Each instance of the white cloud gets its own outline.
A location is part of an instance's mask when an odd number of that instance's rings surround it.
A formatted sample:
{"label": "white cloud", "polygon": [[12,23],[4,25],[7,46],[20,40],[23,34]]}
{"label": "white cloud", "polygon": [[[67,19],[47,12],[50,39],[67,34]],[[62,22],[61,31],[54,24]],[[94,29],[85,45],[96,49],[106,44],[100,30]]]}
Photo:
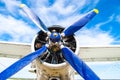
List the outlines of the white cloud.
{"label": "white cloud", "polygon": [[[69,23],[70,26],[71,22],[73,22],[77,20],[75,19],[76,17],[80,18],[77,16],[81,16],[81,14],[79,14],[79,11],[84,8],[91,3],[92,3],[92,8],[90,8],[92,9],[88,8],[89,10],[93,9],[99,0],[94,1],[92,2],[85,0],[56,0],[54,4],[51,6],[47,6],[42,0],[36,0],[35,4],[32,8],[32,5],[31,7],[40,17],[46,25],[50,26],[49,25],[57,24],[61,25],[61,24],[63,25],[64,23],[64,26],[68,26],[69,25],[65,23]],[[32,4],[34,1],[31,1]],[[45,2],[47,3],[46,0]],[[43,4],[41,3],[43,2]]]}
{"label": "white cloud", "polygon": [[[94,1],[80,0],[57,0],[52,4],[54,5],[48,6],[49,2],[48,0],[38,0],[32,1],[34,0],[28,0],[28,3],[32,4],[32,6],[30,6],[40,17],[45,24],[46,22],[47,27],[48,26],[52,25],[57,24],[65,26],[67,26],[74,22],[75,20],[76,22],[76,16],[78,20],[79,17],[78,16],[82,15],[78,13],[81,9],[85,7],[91,3],[92,3],[91,7],[95,6],[98,2],[99,0]],[[2,0],[6,5],[6,7],[10,13],[11,12],[14,15],[18,15],[15,13],[21,13],[22,16],[21,10],[16,9],[18,8],[20,3],[22,3],[18,0]],[[90,7],[87,9],[91,10]],[[63,19],[60,19],[61,18]]]}
{"label": "white cloud", "polygon": [[15,13],[19,13],[18,9],[20,4],[20,1],[18,0],[2,0],[0,1],[4,2],[7,10],[5,11],[9,11],[12,15],[16,16],[17,14]]}
{"label": "white cloud", "polygon": [[[31,42],[31,41],[33,37],[37,32],[38,31],[32,28],[26,23],[21,20],[17,20],[10,16],[6,16],[0,15],[0,35],[5,34],[3,33],[8,33],[11,37],[12,35],[12,40],[10,41],[24,42]],[[1,38],[3,37],[2,35]]]}
{"label": "white cloud", "polygon": [[120,23],[120,16],[119,14],[116,18],[116,21]]}
{"label": "white cloud", "polygon": [[114,15],[113,15],[111,16],[110,16],[108,20],[103,22],[99,22],[101,23],[95,25],[93,28],[89,29],[84,28],[80,31],[79,31],[75,34],[79,37],[78,41],[79,39],[79,43],[81,46],[90,45],[109,45],[113,43],[114,41],[115,43],[115,39],[110,35],[110,33],[112,29],[111,26],[109,30],[110,31],[106,31],[108,32],[100,30],[100,27],[105,25],[106,24],[107,24],[113,20],[114,19]]}
{"label": "white cloud", "polygon": [[108,34],[110,33],[106,33],[101,31],[97,29],[84,29],[82,30],[76,34],[78,37],[78,41],[80,45],[80,46],[91,45],[109,45],[114,41],[113,37]]}
{"label": "white cloud", "polygon": [[[93,4],[89,6],[86,11],[90,10],[95,7],[99,0],[94,1],[80,0],[56,0],[53,5],[49,6],[48,5],[48,0],[40,0],[32,1],[34,0],[29,0],[29,4],[30,3],[32,4],[31,9],[35,11],[40,17],[47,26],[55,25],[55,24],[64,26],[65,27],[69,26],[70,25],[80,18],[82,14],[79,14],[80,9],[81,10],[90,4]],[[33,28],[27,27],[30,25],[28,25],[24,22],[20,20],[17,20],[12,17],[9,16],[7,17],[0,15],[1,19],[0,18],[1,22],[0,25],[5,27],[6,28],[1,28],[1,30],[2,33],[5,32],[9,33],[13,38],[13,41],[18,41],[22,40],[22,42],[30,42],[30,41],[33,37],[37,30],[31,29]],[[111,21],[113,18],[111,17],[108,21],[102,22],[101,23],[96,25],[94,29],[86,29],[80,32],[76,33],[79,37],[79,41],[81,45],[100,45],[106,45],[110,44],[114,40],[109,34],[99,30],[99,27]],[[10,1],[8,0],[3,0],[6,4],[7,9],[12,13],[14,14],[16,9],[15,7],[19,5],[22,2],[15,0]],[[23,14],[24,15],[20,10],[19,13]],[[9,25],[4,25],[7,23]],[[8,3],[9,1],[9,5]]]}

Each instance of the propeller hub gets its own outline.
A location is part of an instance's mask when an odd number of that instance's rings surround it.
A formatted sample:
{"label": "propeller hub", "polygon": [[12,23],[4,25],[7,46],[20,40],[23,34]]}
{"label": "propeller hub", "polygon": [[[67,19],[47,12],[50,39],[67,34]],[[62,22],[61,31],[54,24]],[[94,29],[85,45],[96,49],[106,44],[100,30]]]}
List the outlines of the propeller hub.
{"label": "propeller hub", "polygon": [[46,47],[48,48],[46,52],[40,56],[39,57],[38,59],[41,61],[45,62],[49,64],[61,64],[65,62],[65,60],[61,50],[61,45],[69,47],[69,48],[75,52],[77,47],[76,46],[76,41],[73,35],[65,37],[66,36],[62,35],[61,34],[64,29],[65,28],[60,27],[62,26],[54,25],[56,26],[52,26],[47,29],[51,32],[47,33],[45,33],[42,31],[38,32],[38,33],[35,37],[33,41],[34,43],[33,42],[34,47],[33,45],[33,50],[35,50],[35,51],[39,49],[39,47],[40,49],[42,45],[48,44],[50,46]]}
{"label": "propeller hub", "polygon": [[55,42],[59,42],[61,39],[60,33],[54,32],[52,34],[51,32],[50,39],[51,41],[55,43]]}

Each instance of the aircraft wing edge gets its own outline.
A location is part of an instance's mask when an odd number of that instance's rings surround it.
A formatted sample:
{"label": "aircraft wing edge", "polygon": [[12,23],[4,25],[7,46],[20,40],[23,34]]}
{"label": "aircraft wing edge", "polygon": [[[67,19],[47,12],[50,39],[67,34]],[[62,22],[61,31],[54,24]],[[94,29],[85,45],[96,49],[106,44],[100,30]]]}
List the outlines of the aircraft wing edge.
{"label": "aircraft wing edge", "polygon": [[[91,46],[80,46],[78,56],[79,54],[79,57],[85,61],[89,62],[96,61],[120,61],[120,45],[107,45],[103,46],[105,45],[99,46],[93,46],[89,45]],[[22,43],[6,42],[0,42],[0,57],[14,58],[18,58],[18,59],[26,55],[31,52],[31,44],[26,43]]]}
{"label": "aircraft wing edge", "polygon": [[21,43],[9,42],[0,42],[0,57],[4,57],[13,58],[20,58],[26,55],[31,52],[31,48],[30,44],[25,43]]}
{"label": "aircraft wing edge", "polygon": [[79,50],[79,54],[78,52],[80,58],[81,58],[85,61],[89,62],[96,61],[120,61],[120,45],[105,45],[101,46],[81,46]]}

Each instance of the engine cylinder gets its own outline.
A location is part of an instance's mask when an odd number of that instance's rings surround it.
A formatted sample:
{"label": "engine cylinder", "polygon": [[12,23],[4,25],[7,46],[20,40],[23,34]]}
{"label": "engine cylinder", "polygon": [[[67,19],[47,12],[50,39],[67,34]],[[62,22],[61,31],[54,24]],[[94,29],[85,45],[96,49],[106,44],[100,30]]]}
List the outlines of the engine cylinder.
{"label": "engine cylinder", "polygon": [[[68,47],[74,52],[76,51],[77,45],[76,40],[74,36],[74,35],[69,36],[65,37],[62,37],[61,35],[61,39],[60,41],[55,43],[49,40],[51,39],[49,37],[46,32],[45,34],[43,31],[39,31],[37,35],[35,37],[33,41],[33,43],[32,47],[33,51],[35,51],[42,47],[42,45],[49,44],[48,50],[40,56],[38,57],[41,62],[44,62],[44,64],[49,64],[47,65],[55,64],[62,65],[60,64],[65,64],[65,59],[60,48],[60,46],[61,44]],[[61,32],[65,29],[63,27],[56,25],[52,26],[47,29],[52,33],[54,31],[56,31],[58,33],[63,33]]]}

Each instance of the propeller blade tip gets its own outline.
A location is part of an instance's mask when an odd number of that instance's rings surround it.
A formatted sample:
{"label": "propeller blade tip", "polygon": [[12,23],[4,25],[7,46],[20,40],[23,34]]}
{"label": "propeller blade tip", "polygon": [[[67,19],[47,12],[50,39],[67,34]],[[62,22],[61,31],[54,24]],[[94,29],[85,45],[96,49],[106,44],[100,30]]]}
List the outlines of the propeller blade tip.
{"label": "propeller blade tip", "polygon": [[97,9],[92,10],[97,14],[99,13],[99,10]]}
{"label": "propeller blade tip", "polygon": [[25,5],[26,4],[20,4],[20,8],[23,8]]}

